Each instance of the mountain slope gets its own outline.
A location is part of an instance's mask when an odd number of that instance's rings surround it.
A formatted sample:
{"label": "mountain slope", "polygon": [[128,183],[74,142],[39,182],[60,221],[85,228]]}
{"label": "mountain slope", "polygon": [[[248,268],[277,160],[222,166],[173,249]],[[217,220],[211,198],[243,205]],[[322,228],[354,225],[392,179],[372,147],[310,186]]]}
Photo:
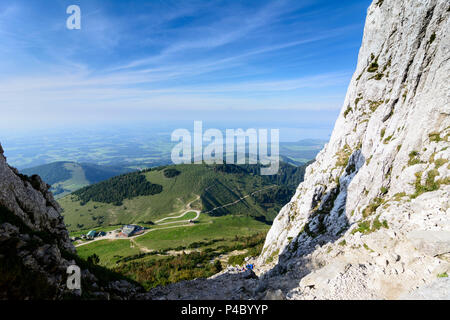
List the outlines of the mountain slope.
{"label": "mountain slope", "polygon": [[95,164],[61,161],[47,164],[22,170],[23,174],[31,176],[36,174],[40,176],[46,183],[51,185],[51,191],[57,199],[67,194],[77,190],[85,186],[99,182],[121,174],[133,171],[132,169],[120,166],[104,166]]}
{"label": "mountain slope", "polygon": [[116,177],[92,186],[85,187],[59,200],[64,210],[64,218],[69,230],[73,231],[100,226],[128,223],[144,223],[172,215],[176,215],[189,208],[197,208],[210,215],[215,216],[230,214],[241,214],[250,216],[262,221],[271,222],[279,210],[290,198],[293,194],[296,186],[303,178],[304,166],[296,167],[281,162],[279,174],[275,176],[259,176],[259,166],[210,165],[181,165],[161,167],[145,170],[139,173],[131,173]]}
{"label": "mountain slope", "polygon": [[283,290],[292,298],[397,298],[421,284],[432,281],[449,270],[448,255],[450,251],[449,166],[450,103],[449,80],[450,69],[449,2],[444,0],[418,1],[385,0],[373,2],[369,9],[357,69],[350,84],[344,105],[329,142],[306,172],[305,180],[298,188],[290,203],[283,208],[277,217],[267,237],[260,264],[278,260],[278,266],[271,273],[277,277],[281,271],[292,270],[289,274],[301,284],[290,288],[286,283],[294,281],[286,275]]}

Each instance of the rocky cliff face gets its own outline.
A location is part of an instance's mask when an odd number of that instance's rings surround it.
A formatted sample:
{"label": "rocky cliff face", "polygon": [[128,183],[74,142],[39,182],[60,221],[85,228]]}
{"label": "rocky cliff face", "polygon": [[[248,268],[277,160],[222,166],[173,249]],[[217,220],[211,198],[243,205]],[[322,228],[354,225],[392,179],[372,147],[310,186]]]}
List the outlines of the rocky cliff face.
{"label": "rocky cliff face", "polygon": [[368,10],[363,42],[360,50],[357,68],[349,87],[345,102],[329,142],[306,172],[305,180],[298,188],[290,203],[281,210],[268,235],[259,261],[260,267],[277,263],[277,267],[266,275],[266,280],[287,273],[278,280],[285,283],[284,290],[290,298],[396,298],[449,273],[450,233],[449,187],[450,75],[450,3],[446,0],[375,0]]}
{"label": "rocky cliff face", "polygon": [[[75,255],[75,249],[71,242],[61,215],[61,209],[49,191],[49,187],[37,176],[28,177],[21,174],[14,168],[8,166],[0,144],[0,299],[65,299],[90,298],[114,298],[119,299],[128,298],[139,292],[139,288],[132,285],[109,272],[97,266],[89,266]],[[82,293],[78,290],[72,291],[67,289],[66,281],[68,276],[66,272],[69,265],[77,265],[82,268]]]}
{"label": "rocky cliff face", "polygon": [[60,208],[48,191],[48,186],[37,176],[29,177],[19,174],[17,170],[7,165],[3,150],[0,145],[0,275],[0,298],[61,298],[65,293],[66,268],[70,263],[61,257],[61,250],[72,254],[76,251],[69,239],[68,233],[59,212]]}

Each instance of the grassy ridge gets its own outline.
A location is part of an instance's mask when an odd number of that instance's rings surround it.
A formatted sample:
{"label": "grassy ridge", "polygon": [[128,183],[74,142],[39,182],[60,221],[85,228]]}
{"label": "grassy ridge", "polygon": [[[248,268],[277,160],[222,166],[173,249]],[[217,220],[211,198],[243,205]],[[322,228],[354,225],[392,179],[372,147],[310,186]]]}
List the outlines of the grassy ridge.
{"label": "grassy ridge", "polygon": [[63,181],[69,180],[72,176],[71,169],[67,168],[66,164],[70,164],[70,162],[57,162],[50,164],[22,170],[21,172],[26,175],[30,176],[34,174],[38,174],[45,182],[51,185]]}

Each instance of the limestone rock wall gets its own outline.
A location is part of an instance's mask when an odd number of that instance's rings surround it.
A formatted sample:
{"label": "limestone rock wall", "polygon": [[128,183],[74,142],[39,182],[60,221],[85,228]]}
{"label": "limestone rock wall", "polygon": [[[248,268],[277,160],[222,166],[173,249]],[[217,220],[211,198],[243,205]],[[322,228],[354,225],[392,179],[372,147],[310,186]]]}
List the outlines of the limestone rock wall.
{"label": "limestone rock wall", "polygon": [[[342,259],[342,265],[326,277],[330,281],[336,276],[336,287],[343,280],[346,266],[361,263],[376,266],[379,261],[381,274],[374,271],[373,281],[370,276],[348,277],[373,288],[365,291],[374,293],[370,297],[395,298],[400,294],[436,278],[439,272],[444,273],[448,257],[440,256],[450,253],[449,163],[450,105],[450,3],[446,0],[375,0],[368,9],[364,36],[356,70],[349,86],[343,107],[329,142],[306,171],[305,179],[290,202],[281,210],[268,234],[259,263],[263,269],[278,264],[276,270],[285,272],[286,268],[296,271],[303,282],[292,297],[310,297],[339,298],[311,281],[306,286],[307,274],[313,274],[326,265]],[[386,261],[391,266],[398,262],[398,271],[386,270]],[[315,288],[315,293],[307,294],[304,288]],[[393,283],[382,290],[385,279]],[[363,274],[369,272],[357,269],[353,272]],[[386,275],[397,271],[397,277]],[[410,270],[409,278],[403,274]],[[403,280],[410,287],[400,284]]]}

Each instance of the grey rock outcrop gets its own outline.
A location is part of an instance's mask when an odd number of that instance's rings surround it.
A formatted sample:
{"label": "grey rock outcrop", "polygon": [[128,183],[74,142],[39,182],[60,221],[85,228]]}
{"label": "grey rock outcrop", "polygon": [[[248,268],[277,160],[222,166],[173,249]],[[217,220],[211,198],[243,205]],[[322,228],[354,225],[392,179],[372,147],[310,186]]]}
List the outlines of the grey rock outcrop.
{"label": "grey rock outcrop", "polygon": [[150,299],[155,300],[245,300],[254,299],[255,295],[255,289],[258,284],[258,280],[254,273],[240,272],[236,271],[232,272],[225,271],[206,279],[198,279],[170,284],[166,286],[159,286],[146,293],[137,295],[137,299],[144,300]]}
{"label": "grey rock outcrop", "polygon": [[29,177],[21,174],[14,168],[10,167],[7,163],[0,144],[0,299],[17,299],[21,300],[38,299],[76,299],[80,298],[93,299],[128,299],[141,292],[141,288],[126,281],[115,281],[109,272],[93,266],[94,271],[90,270],[88,265],[79,265],[82,269],[82,290],[69,290],[66,285],[67,279],[67,267],[81,262],[75,254],[75,249],[71,242],[61,214],[61,209],[49,191],[49,186],[44,183],[39,176]]}

